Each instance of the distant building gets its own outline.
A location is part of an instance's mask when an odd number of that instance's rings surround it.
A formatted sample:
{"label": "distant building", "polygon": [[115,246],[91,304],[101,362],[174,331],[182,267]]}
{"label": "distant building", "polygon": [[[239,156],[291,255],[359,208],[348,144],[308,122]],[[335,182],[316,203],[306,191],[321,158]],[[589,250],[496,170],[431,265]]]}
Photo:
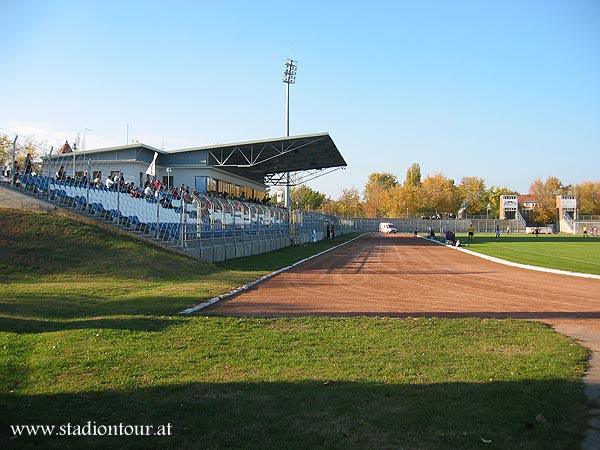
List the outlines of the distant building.
{"label": "distant building", "polygon": [[534,195],[530,194],[526,194],[524,195],[518,195],[517,197],[517,201],[519,205],[521,205],[522,208],[526,210],[531,210],[535,209],[538,205],[539,203],[538,198]]}
{"label": "distant building", "polygon": [[67,140],[66,140],[62,147],[59,150],[57,154],[60,155],[68,154],[72,154],[73,152],[73,150],[69,144]]}
{"label": "distant building", "polygon": [[529,194],[519,195],[512,194],[508,195],[502,195],[500,198],[500,204],[499,219],[515,219],[518,215],[519,210],[527,214],[534,210],[538,206],[539,202],[536,196]]}

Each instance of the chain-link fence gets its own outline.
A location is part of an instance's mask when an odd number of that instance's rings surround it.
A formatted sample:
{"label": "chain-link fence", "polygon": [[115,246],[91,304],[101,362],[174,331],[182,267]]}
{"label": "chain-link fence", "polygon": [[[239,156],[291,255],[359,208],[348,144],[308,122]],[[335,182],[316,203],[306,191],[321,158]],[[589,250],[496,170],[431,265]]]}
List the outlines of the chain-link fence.
{"label": "chain-link fence", "polygon": [[341,218],[336,216],[298,210],[290,211],[276,206],[193,192],[183,189],[166,188],[160,184],[147,184],[144,189],[125,182],[117,176],[117,182],[102,183],[87,176],[87,172],[80,172],[81,177],[40,175],[20,173],[14,184],[16,188],[60,205],[70,208],[185,252],[190,255],[206,261],[218,261],[263,253],[291,245],[300,245],[354,232],[370,232],[377,231],[381,222],[392,222],[399,232],[414,232],[425,233],[431,226],[437,233],[444,231],[466,232],[471,223],[477,233],[494,232],[497,225],[502,232],[520,232],[518,220],[479,219],[475,220],[453,219],[438,220]]}

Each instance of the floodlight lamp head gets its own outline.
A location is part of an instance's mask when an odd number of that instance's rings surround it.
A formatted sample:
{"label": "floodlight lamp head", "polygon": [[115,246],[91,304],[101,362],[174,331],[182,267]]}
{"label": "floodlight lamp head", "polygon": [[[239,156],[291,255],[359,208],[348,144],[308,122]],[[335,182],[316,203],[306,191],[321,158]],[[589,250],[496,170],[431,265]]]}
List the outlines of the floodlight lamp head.
{"label": "floodlight lamp head", "polygon": [[291,59],[287,59],[285,63],[285,67],[284,71],[283,82],[289,84],[295,84],[296,75],[297,71],[297,61]]}

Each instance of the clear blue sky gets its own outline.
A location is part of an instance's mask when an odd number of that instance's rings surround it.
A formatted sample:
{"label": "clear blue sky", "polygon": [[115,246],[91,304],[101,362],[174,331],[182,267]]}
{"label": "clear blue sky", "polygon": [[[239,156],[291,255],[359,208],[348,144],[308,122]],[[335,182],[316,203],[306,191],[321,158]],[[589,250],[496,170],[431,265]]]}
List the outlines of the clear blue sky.
{"label": "clear blue sky", "polygon": [[171,148],[282,136],[284,117],[284,86],[281,80],[283,62],[290,54],[301,62],[296,83],[292,88],[291,134],[329,131],[348,163],[348,169],[320,179],[310,185],[336,197],[343,187],[363,187],[369,172],[388,170],[402,178],[411,162],[420,162],[423,174],[442,172],[458,181],[463,175],[479,175],[490,185],[507,185],[524,192],[534,178],[557,174],[566,184],[600,177],[600,0],[387,2],[259,1],[221,2],[39,1],[0,1],[0,47],[2,79],[0,83],[0,128],[33,133],[53,144],[89,127],[88,148],[125,142],[125,124],[129,122],[132,136],[152,146]]}

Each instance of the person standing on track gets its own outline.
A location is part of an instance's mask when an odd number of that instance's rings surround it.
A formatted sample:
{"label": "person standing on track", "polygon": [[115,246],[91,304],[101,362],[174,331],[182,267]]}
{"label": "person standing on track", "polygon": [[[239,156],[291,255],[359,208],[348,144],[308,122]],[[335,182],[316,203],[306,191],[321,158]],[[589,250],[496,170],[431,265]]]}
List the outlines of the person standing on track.
{"label": "person standing on track", "polygon": [[473,241],[474,237],[474,228],[472,223],[471,223],[468,228],[468,236],[467,240],[469,243]]}
{"label": "person standing on track", "polygon": [[414,237],[417,237],[418,233],[418,227],[415,227],[414,232]]}

